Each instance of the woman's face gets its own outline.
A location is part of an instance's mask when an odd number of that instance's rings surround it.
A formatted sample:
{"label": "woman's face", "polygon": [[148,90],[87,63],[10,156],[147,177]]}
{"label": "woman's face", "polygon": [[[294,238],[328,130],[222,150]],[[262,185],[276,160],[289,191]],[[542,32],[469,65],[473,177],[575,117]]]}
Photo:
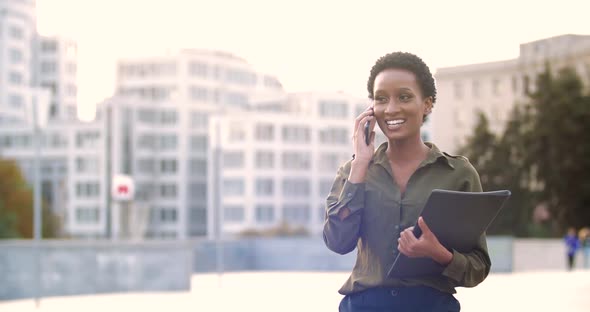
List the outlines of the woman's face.
{"label": "woman's face", "polygon": [[374,98],[373,103],[374,115],[380,128],[388,139],[397,141],[415,137],[420,137],[420,129],[423,123],[423,117],[429,114],[432,108],[432,97],[424,98],[418,84],[415,76],[412,72],[401,69],[385,69],[376,76],[373,90]]}

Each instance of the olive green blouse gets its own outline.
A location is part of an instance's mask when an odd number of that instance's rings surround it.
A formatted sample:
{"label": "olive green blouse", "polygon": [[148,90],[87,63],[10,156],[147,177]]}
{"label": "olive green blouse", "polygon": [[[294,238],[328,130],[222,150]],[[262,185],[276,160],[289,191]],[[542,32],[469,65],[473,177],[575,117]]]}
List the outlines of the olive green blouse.
{"label": "olive green blouse", "polygon": [[[401,194],[400,189],[394,181],[392,170],[386,155],[387,143],[383,143],[376,151],[369,165],[365,182],[353,184],[347,180],[351,169],[351,160],[339,169],[327,200],[327,209],[323,233],[324,241],[329,249],[340,254],[345,254],[357,249],[357,257],[351,275],[339,291],[343,295],[361,291],[373,287],[428,286],[449,293],[454,293],[457,286],[472,287],[483,281],[490,271],[491,263],[487,249],[485,234],[480,238],[477,248],[468,253],[460,253],[452,249],[453,257],[451,261],[440,275],[415,278],[388,278],[387,274],[397,254],[397,240],[402,230],[414,225],[432,189],[481,192],[482,188],[478,173],[465,157],[453,156],[443,153],[432,143],[426,143],[430,150],[427,157],[409,179],[405,193]],[[339,219],[338,212],[346,206],[352,213],[343,220]]]}

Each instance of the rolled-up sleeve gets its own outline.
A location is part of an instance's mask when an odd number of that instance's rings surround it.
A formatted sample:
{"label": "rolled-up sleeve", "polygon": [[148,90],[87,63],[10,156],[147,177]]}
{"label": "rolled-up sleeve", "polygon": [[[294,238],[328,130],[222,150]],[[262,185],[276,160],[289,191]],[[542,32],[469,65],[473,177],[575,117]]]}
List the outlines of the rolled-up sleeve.
{"label": "rolled-up sleeve", "polygon": [[[442,273],[453,281],[455,286],[474,287],[483,281],[489,273],[491,268],[491,262],[487,248],[485,232],[480,238],[476,247],[470,252],[464,254],[452,249],[453,258]],[[463,186],[463,191],[476,192],[481,192],[482,188],[479,175],[473,167],[469,166],[470,172]]]}
{"label": "rolled-up sleeve", "polygon": [[[364,206],[365,183],[350,183],[348,180],[349,170],[349,166],[340,167],[326,202],[326,211],[323,231],[323,235],[326,246],[331,250],[340,254],[345,254],[350,252],[355,249],[358,240],[361,221],[361,215],[360,211]],[[345,207],[350,210],[350,215],[341,221],[338,213]]]}

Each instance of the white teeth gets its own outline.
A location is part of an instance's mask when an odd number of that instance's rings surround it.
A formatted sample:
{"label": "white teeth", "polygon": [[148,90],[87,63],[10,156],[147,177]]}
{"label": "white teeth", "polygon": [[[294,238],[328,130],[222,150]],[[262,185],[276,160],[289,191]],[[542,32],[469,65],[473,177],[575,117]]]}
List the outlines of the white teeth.
{"label": "white teeth", "polygon": [[387,121],[385,122],[389,125],[397,125],[401,124],[405,122],[405,120],[399,119],[395,120]]}

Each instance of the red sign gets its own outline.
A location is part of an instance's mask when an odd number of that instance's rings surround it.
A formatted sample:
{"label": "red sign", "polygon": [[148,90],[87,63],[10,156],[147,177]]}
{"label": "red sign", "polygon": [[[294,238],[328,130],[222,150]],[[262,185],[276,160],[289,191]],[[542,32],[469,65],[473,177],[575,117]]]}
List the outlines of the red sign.
{"label": "red sign", "polygon": [[113,200],[126,201],[133,200],[134,196],[134,184],[133,180],[130,176],[124,175],[116,175],[113,177],[111,195]]}

